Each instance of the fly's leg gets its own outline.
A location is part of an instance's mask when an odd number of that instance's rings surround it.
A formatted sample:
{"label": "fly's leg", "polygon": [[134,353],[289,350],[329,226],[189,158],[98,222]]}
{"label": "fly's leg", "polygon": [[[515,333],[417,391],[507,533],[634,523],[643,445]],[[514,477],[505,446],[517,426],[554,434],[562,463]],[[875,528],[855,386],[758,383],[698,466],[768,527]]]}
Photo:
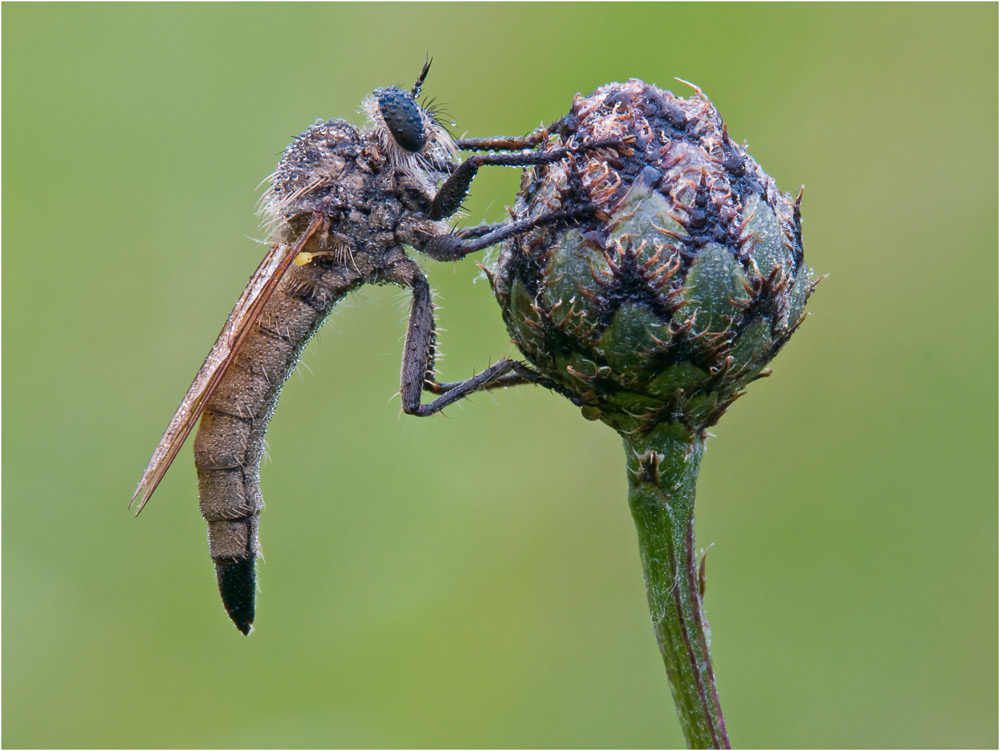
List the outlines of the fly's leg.
{"label": "fly's leg", "polygon": [[[572,399],[571,395],[560,385],[539,373],[525,363],[519,361],[503,360],[497,362],[509,363],[510,370],[485,381],[480,380],[483,373],[491,372],[491,368],[465,381],[442,383],[426,380],[423,389],[431,393],[450,395],[450,399],[433,410],[437,411],[460,398],[464,397],[475,391],[482,391],[521,385],[538,385],[557,392]],[[429,407],[436,405],[441,400],[435,400]]]}
{"label": "fly's leg", "polygon": [[457,139],[454,143],[459,150],[468,151],[511,151],[531,149],[536,147],[540,143],[548,138],[549,129],[542,128],[526,136],[520,137],[512,137],[502,136],[489,138]]}
{"label": "fly's leg", "polygon": [[[471,156],[465,159],[444,182],[437,191],[429,213],[431,219],[438,220],[448,217],[457,212],[468,193],[472,181],[480,168],[484,166],[528,166],[550,164],[557,162],[570,155],[595,150],[621,147],[624,143],[622,139],[603,139],[574,146],[559,147],[546,152],[529,152],[505,154],[491,153]],[[481,139],[478,143],[489,144],[520,143],[515,139]],[[477,141],[467,141],[463,143],[477,143]]]}
{"label": "fly's leg", "polygon": [[566,221],[574,221],[589,217],[593,212],[593,206],[587,202],[581,202],[578,206],[537,216],[496,224],[460,229],[451,233],[439,235],[427,235],[407,242],[438,261],[459,260],[468,255],[539,227]]}
{"label": "fly's leg", "polygon": [[[419,416],[428,416],[473,392],[491,388],[535,382],[536,373],[522,363],[506,359],[501,359],[480,373],[465,381],[439,385],[434,379],[435,332],[431,292],[428,282],[416,263],[409,259],[398,261],[386,271],[385,281],[394,282],[411,290],[413,298],[404,347],[400,380],[400,391],[404,413]],[[428,405],[421,404],[421,394],[425,389],[441,395]]]}
{"label": "fly's leg", "polygon": [[470,381],[477,381],[477,376],[467,380],[452,382],[441,382],[426,380],[424,386],[424,390],[432,394],[442,395],[458,389],[462,390],[462,397],[474,390],[487,390],[512,386],[540,383],[546,379],[523,362],[506,360],[498,361],[510,363],[510,369],[500,375],[496,375],[487,382],[483,383],[474,389],[469,387]]}

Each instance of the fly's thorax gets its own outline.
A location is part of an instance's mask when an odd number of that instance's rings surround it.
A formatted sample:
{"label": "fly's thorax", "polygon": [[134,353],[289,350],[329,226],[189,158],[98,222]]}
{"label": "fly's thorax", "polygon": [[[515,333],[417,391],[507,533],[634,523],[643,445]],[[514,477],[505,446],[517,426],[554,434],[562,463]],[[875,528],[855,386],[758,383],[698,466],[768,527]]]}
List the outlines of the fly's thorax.
{"label": "fly's thorax", "polygon": [[700,430],[713,424],[748,383],[757,377],[803,319],[805,302],[814,284],[803,262],[798,202],[780,191],[743,148],[732,142],[715,108],[700,92],[686,100],[633,79],[625,84],[609,84],[588,97],[578,97],[546,149],[604,139],[632,139],[629,152],[591,150],[526,172],[515,208],[519,217],[537,216],[579,205],[592,206],[592,215],[575,224],[547,225],[507,241],[491,277],[510,334],[528,359],[568,393],[590,418],[601,419],[624,433],[672,420]]}
{"label": "fly's thorax", "polygon": [[351,204],[355,195],[365,190],[365,179],[358,169],[358,161],[361,156],[363,140],[358,131],[344,120],[336,119],[315,124],[295,138],[285,151],[275,170],[268,178],[269,186],[260,203],[260,212],[266,224],[275,234],[273,239],[280,242],[288,232],[288,226],[294,218],[310,215],[317,210],[327,214],[334,203]]}
{"label": "fly's thorax", "polygon": [[[349,262],[361,253],[379,254],[393,237],[405,209],[400,182],[403,178],[395,173],[383,148],[372,132],[360,133],[344,120],[333,120],[313,126],[296,138],[287,149],[270,179],[271,183],[262,200],[262,212],[271,228],[271,241],[289,244],[301,236],[317,212],[324,216],[325,223],[309,240],[301,256],[301,264],[317,260],[326,263]],[[418,192],[418,203],[429,205],[429,200]]]}

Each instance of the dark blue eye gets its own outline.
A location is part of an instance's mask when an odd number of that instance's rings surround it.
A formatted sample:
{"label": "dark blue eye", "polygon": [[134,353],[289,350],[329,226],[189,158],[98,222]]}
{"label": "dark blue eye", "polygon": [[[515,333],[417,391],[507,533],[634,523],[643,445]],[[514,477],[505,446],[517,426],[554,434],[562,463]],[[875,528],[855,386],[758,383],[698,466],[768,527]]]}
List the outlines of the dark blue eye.
{"label": "dark blue eye", "polygon": [[393,138],[400,147],[409,152],[419,152],[427,142],[420,110],[412,94],[393,86],[384,88],[378,89],[374,92],[383,119]]}

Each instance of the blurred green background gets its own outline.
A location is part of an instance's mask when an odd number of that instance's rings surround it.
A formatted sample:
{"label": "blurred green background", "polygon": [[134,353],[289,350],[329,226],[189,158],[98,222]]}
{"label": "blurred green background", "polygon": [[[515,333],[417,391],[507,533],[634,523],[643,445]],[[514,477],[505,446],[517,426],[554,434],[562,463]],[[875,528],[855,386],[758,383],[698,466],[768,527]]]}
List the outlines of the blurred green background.
{"label": "blurred green background", "polygon": [[[751,152],[787,192],[804,184],[806,261],[831,277],[820,286],[802,331],[714,431],[700,481],[698,544],[711,547],[707,600],[721,698],[734,744],[746,747],[997,747],[997,5],[676,5],[6,4],[3,8],[3,746],[8,747],[603,747],[675,746],[683,743],[649,624],[618,438],[560,398],[531,388],[477,397],[427,421],[401,416],[396,392],[407,296],[396,288],[372,288],[339,306],[286,388],[268,437],[257,631],[242,638],[221,609],[198,509],[190,450],[187,446],[141,518],[125,508],[149,455],[263,250],[253,210],[258,189],[290,138],[318,118],[345,117],[360,125],[357,104],[375,86],[412,83],[428,51],[436,58],[424,92],[444,102],[459,134],[521,134],[566,112],[573,94],[634,76],[687,95],[675,75],[701,85]],[[470,262],[425,265],[442,303],[443,378],[460,378],[512,351],[489,289]],[[473,187],[467,223],[501,219],[518,186],[518,170],[493,169]]]}

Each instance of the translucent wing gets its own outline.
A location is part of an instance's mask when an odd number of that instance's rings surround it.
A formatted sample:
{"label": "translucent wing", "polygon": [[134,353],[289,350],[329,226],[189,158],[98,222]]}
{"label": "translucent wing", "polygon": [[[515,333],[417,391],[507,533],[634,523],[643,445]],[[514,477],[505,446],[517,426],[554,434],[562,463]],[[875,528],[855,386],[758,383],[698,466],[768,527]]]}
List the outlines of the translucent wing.
{"label": "translucent wing", "polygon": [[275,244],[255,271],[228,318],[224,327],[165,431],[144,472],[129,506],[139,499],[137,514],[142,510],[170,466],[248,334],[257,323],[265,306],[280,282],[283,275],[324,219],[317,214],[303,234],[291,245]]}

